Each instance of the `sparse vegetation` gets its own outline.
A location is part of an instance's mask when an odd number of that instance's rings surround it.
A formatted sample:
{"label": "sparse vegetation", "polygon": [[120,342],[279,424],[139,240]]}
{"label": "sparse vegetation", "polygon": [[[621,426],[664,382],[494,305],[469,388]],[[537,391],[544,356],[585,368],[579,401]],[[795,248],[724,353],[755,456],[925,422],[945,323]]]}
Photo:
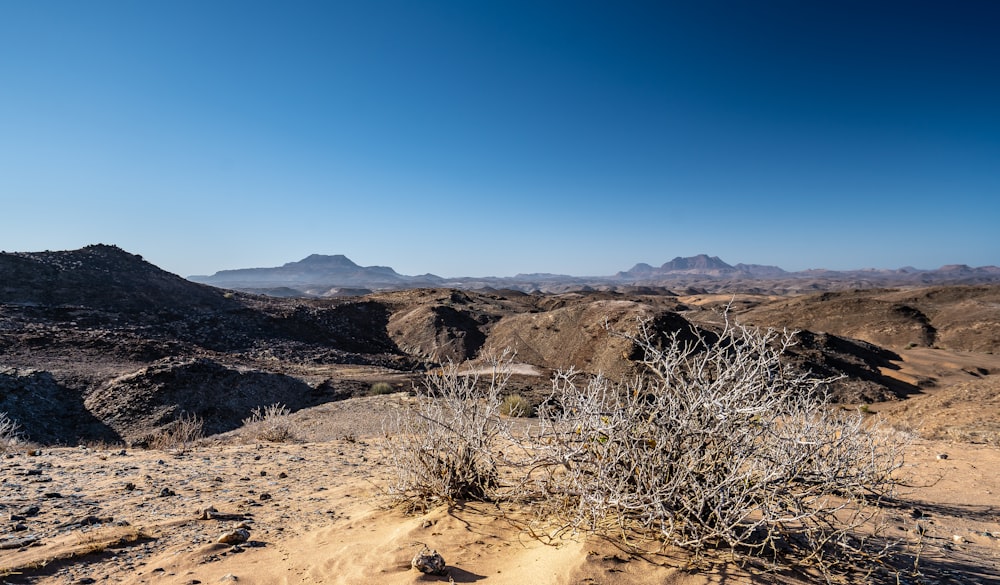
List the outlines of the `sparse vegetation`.
{"label": "sparse vegetation", "polygon": [[146,441],[148,448],[160,450],[176,449],[185,451],[194,443],[203,438],[204,420],[193,413],[182,413],[173,423],[161,430],[150,435]]}
{"label": "sparse vegetation", "polygon": [[7,412],[0,412],[0,453],[5,452],[20,441],[20,436],[21,428],[19,423],[9,417]]}
{"label": "sparse vegetation", "polygon": [[534,410],[531,404],[523,397],[517,393],[505,396],[501,404],[500,411],[504,416],[515,417],[527,417],[532,415]]}
{"label": "sparse vegetation", "polygon": [[[824,388],[831,381],[788,370],[779,358],[793,342],[793,335],[747,328],[728,322],[716,341],[696,332],[684,342],[677,331],[663,339],[646,321],[628,338],[636,347],[642,374],[620,383],[567,371],[555,376],[553,396],[538,408],[539,425],[527,438],[512,439],[500,417],[504,407],[499,397],[508,377],[495,372],[483,389],[475,376],[460,376],[455,369],[427,378],[427,388],[412,416],[397,419],[390,454],[399,473],[390,493],[405,501],[437,502],[498,497],[505,487],[534,506],[544,520],[546,538],[570,532],[594,533],[621,538],[624,544],[652,541],[685,549],[697,557],[722,547],[735,557],[766,559],[780,566],[798,564],[821,569],[828,577],[841,569],[849,573],[889,554],[885,543],[861,536],[879,515],[879,504],[894,493],[893,473],[901,466],[901,443],[877,422],[870,424],[862,413],[847,413],[828,407]],[[520,456],[497,459],[504,440],[517,440],[521,449],[507,449]],[[511,486],[500,486],[500,467],[517,470]]]}
{"label": "sparse vegetation", "polygon": [[372,384],[369,390],[369,395],[383,395],[390,394],[396,392],[396,388],[392,384],[385,382],[377,382]]}
{"label": "sparse vegetation", "polygon": [[425,377],[423,392],[418,394],[414,408],[387,422],[388,449],[387,456],[396,473],[388,492],[394,501],[417,507],[461,500],[488,500],[496,497],[499,484],[497,447],[505,429],[500,419],[501,393],[510,377],[510,351],[486,359],[491,373],[482,379],[477,373],[465,374],[454,363]]}
{"label": "sparse vegetation", "polygon": [[243,420],[245,430],[257,440],[272,442],[286,442],[294,439],[295,435],[292,422],[289,416],[290,412],[284,405],[276,403],[265,407],[257,407],[253,409],[251,416]]}

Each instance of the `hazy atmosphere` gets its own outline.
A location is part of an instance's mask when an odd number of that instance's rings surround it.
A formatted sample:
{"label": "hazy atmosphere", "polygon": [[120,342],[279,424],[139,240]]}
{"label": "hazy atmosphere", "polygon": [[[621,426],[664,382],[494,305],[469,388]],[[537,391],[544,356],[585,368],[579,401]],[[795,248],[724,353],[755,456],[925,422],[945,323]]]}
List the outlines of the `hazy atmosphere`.
{"label": "hazy atmosphere", "polygon": [[172,272],[188,275],[241,267],[278,265],[314,254],[345,254],[362,265],[385,264],[405,274],[502,275],[536,271],[596,276],[702,252],[731,261],[801,269],[1000,264],[1000,113],[999,5],[993,2],[542,2],[23,2],[0,0],[0,250],[72,249],[98,242],[118,245]]}

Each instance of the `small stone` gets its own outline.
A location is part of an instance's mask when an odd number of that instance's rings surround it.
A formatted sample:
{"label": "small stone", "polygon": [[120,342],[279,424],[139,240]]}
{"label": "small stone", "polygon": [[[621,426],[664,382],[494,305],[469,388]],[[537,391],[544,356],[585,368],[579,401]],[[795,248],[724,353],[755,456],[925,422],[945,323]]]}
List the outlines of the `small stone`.
{"label": "small stone", "polygon": [[61,498],[63,497],[61,493],[57,492],[47,492],[43,494],[44,499],[45,498],[49,498],[54,499]]}
{"label": "small stone", "polygon": [[84,585],[88,585],[96,583],[96,579],[88,577],[84,577],[76,581],[77,584]]}
{"label": "small stone", "polygon": [[264,501],[266,501],[272,499],[272,498],[271,494],[267,493],[261,493],[259,496],[259,500]]}
{"label": "small stone", "polygon": [[936,459],[940,460],[944,460],[948,459],[949,455],[946,453],[939,453],[936,457]]}
{"label": "small stone", "polygon": [[432,550],[425,547],[422,551],[418,552],[411,561],[411,567],[425,574],[438,575],[442,575],[446,574],[446,564],[444,559],[436,550]]}
{"label": "small stone", "polygon": [[233,574],[229,573],[220,578],[220,581],[226,582],[227,581],[234,581],[232,582],[238,581],[238,577]]}
{"label": "small stone", "polygon": [[136,485],[132,482],[127,482],[122,488],[126,491],[132,491],[136,489]]}
{"label": "small stone", "polygon": [[953,535],[952,539],[954,543],[959,544],[963,544],[967,542],[967,541],[963,536],[959,535]]}
{"label": "small stone", "polygon": [[248,530],[244,528],[239,528],[222,534],[217,540],[218,543],[225,544],[240,544],[247,541],[250,535]]}
{"label": "small stone", "polygon": [[278,476],[280,479],[284,479],[288,477],[287,473],[283,472],[280,472]]}
{"label": "small stone", "polygon": [[267,472],[265,470],[261,470],[260,472],[260,476],[263,477],[267,476]]}
{"label": "small stone", "polygon": [[200,510],[198,514],[198,519],[203,520],[211,520],[218,515],[218,510],[214,507],[210,507]]}
{"label": "small stone", "polygon": [[160,491],[158,495],[160,497],[166,497],[175,496],[176,494],[172,489],[165,487],[160,490]]}

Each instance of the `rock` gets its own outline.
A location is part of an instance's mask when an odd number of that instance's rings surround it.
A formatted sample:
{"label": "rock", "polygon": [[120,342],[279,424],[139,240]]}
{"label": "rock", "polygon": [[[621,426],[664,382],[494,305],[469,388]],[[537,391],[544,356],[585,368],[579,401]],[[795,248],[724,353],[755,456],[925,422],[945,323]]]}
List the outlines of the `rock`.
{"label": "rock", "polygon": [[941,460],[945,460],[949,457],[947,453],[941,453],[936,456],[936,459]]}
{"label": "rock", "polygon": [[244,543],[249,539],[250,534],[248,530],[244,528],[240,528],[224,533],[215,541],[222,544],[230,544],[232,545]]}
{"label": "rock", "polygon": [[0,537],[0,550],[19,549],[26,546],[30,546],[34,545],[40,541],[41,537],[34,535],[30,535],[22,538],[6,537]]}
{"label": "rock", "polygon": [[218,510],[214,507],[210,507],[200,510],[197,516],[199,520],[211,520],[218,516]]}
{"label": "rock", "polygon": [[175,496],[176,494],[174,491],[169,488],[163,487],[157,496],[162,497],[166,497]]}
{"label": "rock", "polygon": [[418,552],[411,561],[411,567],[425,574],[438,575],[442,575],[446,574],[446,563],[442,556],[435,550],[425,547],[422,551]]}
{"label": "rock", "polygon": [[220,578],[220,581],[224,582],[233,581],[238,581],[238,577],[233,574],[229,573]]}

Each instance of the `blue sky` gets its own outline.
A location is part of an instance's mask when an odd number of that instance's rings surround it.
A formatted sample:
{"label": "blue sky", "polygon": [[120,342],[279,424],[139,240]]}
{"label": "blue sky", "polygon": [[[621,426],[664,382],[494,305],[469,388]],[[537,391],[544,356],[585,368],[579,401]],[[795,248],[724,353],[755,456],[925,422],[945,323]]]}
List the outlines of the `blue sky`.
{"label": "blue sky", "polygon": [[658,265],[674,257],[708,252],[729,262],[777,264],[787,269],[1000,264],[1000,4],[990,0],[949,2],[787,1],[528,2],[402,1],[0,1],[0,250],[33,251],[111,242],[183,276],[241,267],[280,265],[314,253],[345,254],[362,265],[390,265],[402,273],[482,276],[537,272],[603,276],[642,262]]}

